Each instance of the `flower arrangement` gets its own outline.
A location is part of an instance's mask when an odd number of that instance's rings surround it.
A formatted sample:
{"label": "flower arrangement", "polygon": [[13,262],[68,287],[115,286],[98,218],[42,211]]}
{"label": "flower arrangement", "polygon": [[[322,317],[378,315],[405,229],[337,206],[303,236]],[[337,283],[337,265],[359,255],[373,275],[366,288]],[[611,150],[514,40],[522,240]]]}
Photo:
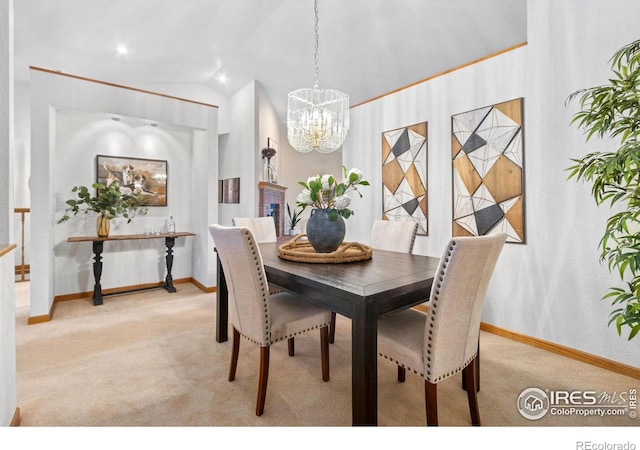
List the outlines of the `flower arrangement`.
{"label": "flower arrangement", "polygon": [[143,195],[130,192],[121,188],[117,183],[113,183],[109,186],[95,182],[92,186],[96,191],[96,195],[93,197],[86,186],[76,186],[72,188],[72,192],[77,196],[66,201],[67,207],[64,214],[58,221],[59,224],[70,219],[70,213],[76,215],[81,211],[85,213],[92,211],[110,219],[120,216],[126,218],[128,224],[138,213],[146,215],[148,203]]}
{"label": "flower arrangement", "polygon": [[306,182],[298,182],[304,189],[296,199],[297,204],[304,209],[309,206],[320,209],[325,209],[329,210],[329,220],[334,221],[340,216],[346,219],[355,213],[349,207],[351,200],[347,194],[353,190],[363,197],[356,186],[368,186],[369,182],[363,179],[363,174],[359,169],[355,168],[348,170],[343,165],[343,172],[344,180],[338,183],[333,175],[327,174],[309,177]]}

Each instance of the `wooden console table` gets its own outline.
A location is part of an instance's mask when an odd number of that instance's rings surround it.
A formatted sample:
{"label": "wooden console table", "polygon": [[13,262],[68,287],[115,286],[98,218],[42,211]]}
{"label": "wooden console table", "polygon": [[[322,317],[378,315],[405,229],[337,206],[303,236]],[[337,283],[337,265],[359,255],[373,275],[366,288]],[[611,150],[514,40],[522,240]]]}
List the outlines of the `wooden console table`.
{"label": "wooden console table", "polygon": [[[103,305],[103,296],[119,294],[161,287],[172,293],[176,291],[171,273],[173,262],[173,248],[175,244],[175,238],[180,237],[195,236],[195,233],[185,232],[178,232],[174,233],[164,233],[149,235],[142,234],[122,235],[116,235],[105,237],[89,236],[69,237],[66,242],[87,242],[91,241],[93,245],[94,260],[93,267],[95,282],[94,286],[93,299],[94,305]],[[105,241],[139,240],[140,239],[157,239],[164,238],[167,250],[166,259],[167,273],[164,286],[157,286],[147,287],[125,290],[103,294],[100,282],[102,273],[102,259],[103,245]]]}

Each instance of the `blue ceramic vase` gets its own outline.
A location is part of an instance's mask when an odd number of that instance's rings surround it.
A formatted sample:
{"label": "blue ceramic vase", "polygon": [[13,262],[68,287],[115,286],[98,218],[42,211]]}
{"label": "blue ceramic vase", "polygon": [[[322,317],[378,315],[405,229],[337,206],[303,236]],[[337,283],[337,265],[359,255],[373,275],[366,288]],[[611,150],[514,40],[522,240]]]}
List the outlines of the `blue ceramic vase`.
{"label": "blue ceramic vase", "polygon": [[344,238],[346,229],[342,215],[338,215],[337,221],[329,221],[329,209],[313,209],[306,225],[307,238],[314,249],[317,253],[330,253],[338,249]]}

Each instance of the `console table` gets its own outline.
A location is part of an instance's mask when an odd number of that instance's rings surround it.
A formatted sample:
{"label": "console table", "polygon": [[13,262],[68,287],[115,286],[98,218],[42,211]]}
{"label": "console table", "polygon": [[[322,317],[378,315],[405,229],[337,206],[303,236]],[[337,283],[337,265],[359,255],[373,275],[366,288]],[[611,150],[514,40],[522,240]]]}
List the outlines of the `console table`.
{"label": "console table", "polygon": [[[66,242],[93,242],[93,247],[94,259],[93,268],[95,281],[93,295],[93,301],[94,305],[103,305],[103,296],[125,293],[161,287],[172,293],[177,291],[173,284],[173,279],[171,273],[173,262],[173,248],[175,244],[175,238],[180,237],[195,236],[195,233],[185,232],[177,232],[175,233],[164,233],[149,235],[143,234],[121,235],[115,235],[106,237],[88,236],[69,237]],[[164,237],[167,250],[166,255],[166,261],[167,273],[164,285],[131,289],[103,294],[100,282],[102,273],[102,256],[104,241],[111,241],[135,240],[146,239],[158,239]]]}

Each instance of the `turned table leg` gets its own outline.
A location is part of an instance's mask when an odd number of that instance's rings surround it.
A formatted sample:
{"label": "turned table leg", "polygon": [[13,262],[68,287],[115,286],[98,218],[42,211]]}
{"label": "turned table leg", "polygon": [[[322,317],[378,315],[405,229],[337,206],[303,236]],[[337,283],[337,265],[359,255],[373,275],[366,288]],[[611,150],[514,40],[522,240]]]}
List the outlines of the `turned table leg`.
{"label": "turned table leg", "polygon": [[103,304],[102,296],[101,283],[100,284],[102,269],[102,259],[101,255],[103,251],[103,241],[93,241],[93,248],[94,258],[93,269],[95,281],[94,288],[93,296],[93,300],[94,306],[101,305]]}
{"label": "turned table leg", "polygon": [[173,284],[173,279],[171,274],[173,262],[173,249],[175,242],[175,237],[165,237],[165,243],[167,248],[166,259],[166,263],[167,271],[165,287],[166,290],[172,293],[177,291]]}

